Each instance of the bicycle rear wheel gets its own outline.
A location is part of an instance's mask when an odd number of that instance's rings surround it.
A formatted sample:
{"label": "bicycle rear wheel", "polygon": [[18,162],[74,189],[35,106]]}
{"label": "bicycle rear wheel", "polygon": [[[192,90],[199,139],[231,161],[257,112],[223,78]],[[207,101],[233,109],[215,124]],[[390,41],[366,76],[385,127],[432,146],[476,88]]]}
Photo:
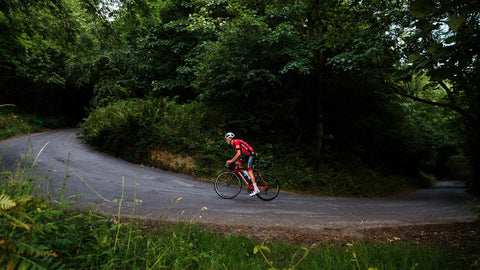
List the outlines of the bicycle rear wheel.
{"label": "bicycle rear wheel", "polygon": [[258,187],[260,191],[257,195],[261,200],[268,201],[275,199],[278,195],[280,191],[280,184],[278,180],[273,176],[268,174],[256,174],[255,177],[256,182]]}
{"label": "bicycle rear wheel", "polygon": [[231,199],[235,197],[240,193],[242,186],[241,180],[240,179],[236,173],[232,172],[224,172],[220,174],[219,174],[216,179],[214,185],[216,193],[221,197],[227,199]]}

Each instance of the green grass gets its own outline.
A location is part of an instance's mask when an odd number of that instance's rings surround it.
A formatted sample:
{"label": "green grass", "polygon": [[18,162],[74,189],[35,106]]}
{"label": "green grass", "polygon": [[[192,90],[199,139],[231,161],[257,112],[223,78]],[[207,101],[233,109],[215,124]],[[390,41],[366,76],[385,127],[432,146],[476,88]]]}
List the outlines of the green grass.
{"label": "green grass", "polygon": [[[120,220],[99,214],[93,211],[77,211],[71,210],[62,190],[56,191],[58,200],[53,200],[44,188],[50,180],[36,174],[30,162],[26,161],[13,171],[2,171],[0,175],[0,250],[0,268],[13,269],[21,268],[30,269],[359,269],[450,269],[448,259],[437,250],[425,246],[399,241],[380,243],[320,243],[316,246],[304,247],[286,243],[280,243],[268,238],[256,239],[234,234],[226,236],[193,222],[204,209],[200,209],[190,220],[184,220],[173,226],[166,225],[160,221],[154,225],[130,218]],[[122,196],[116,200],[120,210],[124,200]],[[141,203],[136,194],[134,194],[134,203]],[[30,158],[27,154],[27,159],[36,160],[38,156]]]}

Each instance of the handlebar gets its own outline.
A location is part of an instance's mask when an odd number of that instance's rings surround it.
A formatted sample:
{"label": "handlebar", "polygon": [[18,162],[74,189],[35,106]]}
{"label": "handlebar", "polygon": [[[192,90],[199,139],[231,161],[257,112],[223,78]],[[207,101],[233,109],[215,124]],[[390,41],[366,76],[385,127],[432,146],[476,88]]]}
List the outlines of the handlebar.
{"label": "handlebar", "polygon": [[229,168],[228,169],[232,171],[236,169],[237,165],[234,163],[230,163],[229,165],[225,165],[225,167]]}

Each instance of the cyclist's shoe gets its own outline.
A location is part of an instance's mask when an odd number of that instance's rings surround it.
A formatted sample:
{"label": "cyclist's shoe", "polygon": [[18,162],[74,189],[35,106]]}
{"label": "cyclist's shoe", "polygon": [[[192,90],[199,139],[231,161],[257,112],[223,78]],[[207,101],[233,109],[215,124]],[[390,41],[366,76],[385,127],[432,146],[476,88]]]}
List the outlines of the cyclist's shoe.
{"label": "cyclist's shoe", "polygon": [[255,190],[257,191],[253,191],[252,193],[250,193],[251,198],[252,197],[258,194],[259,192],[260,194],[260,190]]}

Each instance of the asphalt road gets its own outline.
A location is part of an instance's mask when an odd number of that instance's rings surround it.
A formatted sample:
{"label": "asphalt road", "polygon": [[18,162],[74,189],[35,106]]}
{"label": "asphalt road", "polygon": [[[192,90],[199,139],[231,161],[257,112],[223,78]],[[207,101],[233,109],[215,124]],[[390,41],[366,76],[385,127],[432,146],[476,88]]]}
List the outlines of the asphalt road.
{"label": "asphalt road", "polygon": [[[58,191],[65,190],[74,207],[95,209],[108,214],[117,215],[121,200],[121,215],[126,216],[133,214],[137,217],[175,221],[180,220],[231,225],[277,226],[314,229],[337,228],[367,228],[385,226],[431,224],[472,221],[476,219],[466,203],[474,199],[466,192],[463,184],[457,181],[441,182],[433,188],[420,190],[399,196],[377,199],[300,196],[281,191],[280,195],[274,200],[269,202],[249,197],[245,190],[235,199],[228,200],[220,198],[214,191],[213,182],[197,180],[190,176],[132,164],[100,152],[81,142],[73,129],[44,132],[0,142],[0,164],[3,170],[12,170],[23,160],[27,159],[27,165],[33,166],[35,175],[45,176],[41,183],[44,190],[58,195]],[[122,200],[122,188],[125,194]],[[140,203],[134,204],[136,198]]]}

